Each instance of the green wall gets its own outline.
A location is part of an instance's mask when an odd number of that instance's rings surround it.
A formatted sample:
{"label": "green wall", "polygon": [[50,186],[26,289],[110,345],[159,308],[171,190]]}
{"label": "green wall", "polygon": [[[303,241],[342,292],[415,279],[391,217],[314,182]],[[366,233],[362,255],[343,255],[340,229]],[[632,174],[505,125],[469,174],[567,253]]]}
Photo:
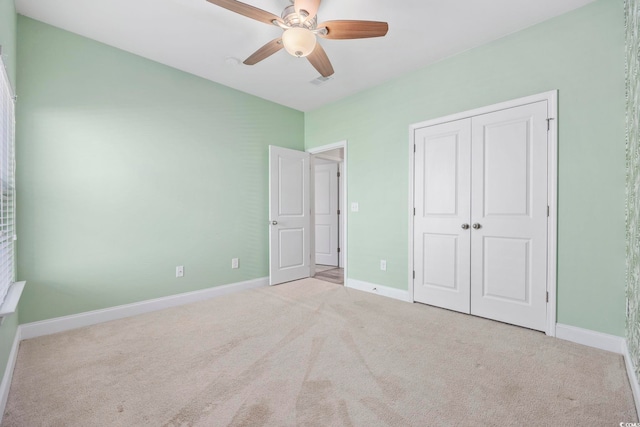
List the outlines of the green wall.
{"label": "green wall", "polygon": [[[14,88],[16,83],[16,28],[17,18],[13,0],[0,0],[0,44],[2,47],[2,57],[7,69],[9,78]],[[0,328],[0,373],[4,373],[9,357],[17,329],[18,323],[18,315],[14,314],[6,318]]]}
{"label": "green wall", "polygon": [[[18,255],[18,278],[28,282],[20,304],[20,323],[24,323],[268,276],[267,175],[268,144],[304,149],[304,121],[302,113],[199,78],[21,16],[18,20],[18,124],[17,129]],[[175,266],[184,264],[185,278],[175,279]],[[240,270],[231,270],[231,258],[240,257]]]}
{"label": "green wall", "polygon": [[[559,89],[559,179],[558,322],[621,336],[625,330],[625,244],[624,31],[622,0],[600,0],[585,7],[467,52],[305,114],[305,145],[309,148],[348,139],[348,202],[359,202],[359,213],[349,213],[348,244],[348,273],[350,278],[407,290],[408,239],[409,124],[554,89]],[[387,272],[379,271],[379,259],[387,259]]]}

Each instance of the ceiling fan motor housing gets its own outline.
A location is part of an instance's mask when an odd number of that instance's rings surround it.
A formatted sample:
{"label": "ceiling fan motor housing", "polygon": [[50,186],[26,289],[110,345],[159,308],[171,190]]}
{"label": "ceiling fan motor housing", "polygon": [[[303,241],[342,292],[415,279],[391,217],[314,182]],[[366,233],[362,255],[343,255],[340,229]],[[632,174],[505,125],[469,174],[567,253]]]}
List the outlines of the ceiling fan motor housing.
{"label": "ceiling fan motor housing", "polygon": [[305,28],[309,30],[315,30],[317,26],[317,16],[315,16],[311,19],[306,19],[309,15],[305,10],[301,10],[300,13],[296,13],[295,8],[292,4],[283,10],[281,16],[286,26],[291,27],[296,27]]}

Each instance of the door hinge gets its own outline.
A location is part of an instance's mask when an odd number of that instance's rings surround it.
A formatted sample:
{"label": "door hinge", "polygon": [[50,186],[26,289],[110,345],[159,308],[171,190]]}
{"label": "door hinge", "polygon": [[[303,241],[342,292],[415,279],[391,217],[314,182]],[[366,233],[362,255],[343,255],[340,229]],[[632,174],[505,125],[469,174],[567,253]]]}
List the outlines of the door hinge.
{"label": "door hinge", "polygon": [[547,215],[549,218],[550,214],[550,208],[551,207],[547,206]]}
{"label": "door hinge", "polygon": [[413,213],[414,217],[416,214],[416,210],[417,209],[413,208]]}
{"label": "door hinge", "polygon": [[556,120],[553,118],[548,118],[546,119],[547,123],[547,131],[551,130],[550,129],[550,123],[552,120]]}
{"label": "door hinge", "polygon": [[546,301],[548,304],[549,300],[549,292],[546,292]]}
{"label": "door hinge", "polygon": [[413,279],[415,279],[415,269],[413,272]]}
{"label": "door hinge", "polygon": [[416,151],[416,146],[414,143],[414,154]]}
{"label": "door hinge", "polygon": [[341,175],[341,174],[338,170],[337,175],[338,179]]}
{"label": "door hinge", "polygon": [[339,214],[340,216],[341,212],[338,208],[337,213],[338,216]]}
{"label": "door hinge", "polygon": [[337,252],[340,253],[341,252],[341,248],[337,248]]}

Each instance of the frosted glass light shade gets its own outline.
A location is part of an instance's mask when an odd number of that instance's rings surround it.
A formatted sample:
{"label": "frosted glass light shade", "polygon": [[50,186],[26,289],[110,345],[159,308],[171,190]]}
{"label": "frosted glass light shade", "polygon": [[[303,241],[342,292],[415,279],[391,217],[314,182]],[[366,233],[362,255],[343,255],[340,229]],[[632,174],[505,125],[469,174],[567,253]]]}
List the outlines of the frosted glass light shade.
{"label": "frosted glass light shade", "polygon": [[286,30],[283,34],[282,39],[283,45],[287,52],[296,57],[305,57],[311,53],[314,49],[316,44],[316,36],[312,32],[305,28],[294,27]]}

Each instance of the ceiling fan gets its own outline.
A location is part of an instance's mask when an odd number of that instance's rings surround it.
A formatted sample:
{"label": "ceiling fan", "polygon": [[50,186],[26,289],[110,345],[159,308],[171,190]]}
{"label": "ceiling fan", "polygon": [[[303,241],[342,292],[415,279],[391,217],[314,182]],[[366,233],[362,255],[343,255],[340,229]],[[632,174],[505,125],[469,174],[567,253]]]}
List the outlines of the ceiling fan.
{"label": "ceiling fan", "polygon": [[247,65],[253,65],[263,60],[284,48],[292,55],[298,57],[305,57],[323,77],[329,77],[335,72],[322,46],[317,42],[316,36],[328,39],[353,39],[379,37],[385,36],[389,30],[387,22],[351,20],[334,20],[317,23],[317,12],[322,0],[290,0],[292,4],[285,8],[280,17],[256,7],[234,0],[206,0],[211,3],[261,22],[278,26],[284,30],[283,35],[269,42],[255,52],[243,62]]}

